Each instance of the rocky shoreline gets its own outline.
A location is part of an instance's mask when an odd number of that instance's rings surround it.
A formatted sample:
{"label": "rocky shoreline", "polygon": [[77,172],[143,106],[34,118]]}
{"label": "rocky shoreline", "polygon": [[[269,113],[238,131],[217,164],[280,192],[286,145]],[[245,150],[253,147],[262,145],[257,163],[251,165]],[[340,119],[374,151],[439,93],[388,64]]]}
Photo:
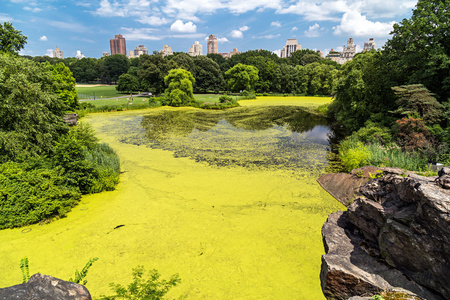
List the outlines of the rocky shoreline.
{"label": "rocky shoreline", "polygon": [[397,291],[409,296],[402,299],[418,299],[439,300],[450,299],[450,287],[447,282],[450,271],[450,190],[442,188],[450,174],[450,168],[444,168],[440,173],[440,177],[422,177],[411,172],[405,173],[402,169],[366,167],[354,171],[350,174],[335,173],[323,175],[318,181],[329,193],[349,207],[347,211],[331,214],[321,230],[326,254],[322,258],[321,278],[322,290],[327,299],[348,299],[354,297],[369,297],[384,291]]}

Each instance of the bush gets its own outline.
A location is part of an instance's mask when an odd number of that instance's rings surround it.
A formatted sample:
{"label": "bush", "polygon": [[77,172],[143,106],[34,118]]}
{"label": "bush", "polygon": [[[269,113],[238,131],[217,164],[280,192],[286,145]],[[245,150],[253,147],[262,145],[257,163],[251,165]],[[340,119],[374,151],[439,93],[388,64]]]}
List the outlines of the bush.
{"label": "bush", "polygon": [[239,98],[244,100],[247,99],[251,100],[249,99],[256,99],[256,95],[253,93],[249,92],[245,90],[241,92],[240,95],[241,97]]}
{"label": "bush", "polygon": [[341,142],[339,149],[339,153],[341,161],[345,170],[345,171],[349,172],[354,169],[367,165],[371,154],[365,145],[361,142],[357,141],[356,144],[352,139],[348,139]]}
{"label": "bush", "polygon": [[180,283],[181,281],[177,273],[168,280],[159,280],[161,275],[154,269],[149,272],[147,280],[143,278],[144,274],[144,266],[139,266],[134,268],[132,273],[133,281],[126,287],[119,284],[110,283],[111,288],[115,294],[110,296],[101,295],[100,300],[129,299],[139,300],[140,299],[155,299],[153,300],[162,299],[170,289]]}
{"label": "bush", "polygon": [[230,96],[224,95],[219,97],[219,102],[221,103],[225,103],[227,101],[231,102],[232,100],[233,102],[233,98]]}
{"label": "bush", "polygon": [[66,215],[73,206],[77,204],[81,196],[80,193],[76,187],[66,185],[64,173],[59,169],[49,169],[41,166],[37,168],[27,163],[19,163],[11,161],[0,165],[0,229],[24,226],[45,220],[49,220],[57,216],[61,217]]}

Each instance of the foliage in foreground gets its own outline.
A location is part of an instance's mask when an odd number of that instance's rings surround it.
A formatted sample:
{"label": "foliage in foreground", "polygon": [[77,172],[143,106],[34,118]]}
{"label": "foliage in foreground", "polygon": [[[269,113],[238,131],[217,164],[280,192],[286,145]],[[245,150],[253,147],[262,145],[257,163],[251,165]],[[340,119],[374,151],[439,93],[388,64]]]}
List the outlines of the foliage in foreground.
{"label": "foliage in foreground", "polygon": [[170,289],[180,283],[181,281],[178,274],[172,275],[169,280],[160,280],[160,275],[157,270],[154,269],[148,272],[148,277],[144,278],[144,266],[139,266],[134,268],[132,273],[133,281],[126,287],[119,284],[110,283],[110,285],[114,294],[109,296],[101,295],[99,299],[104,300],[126,299],[133,300],[153,300],[162,299]]}

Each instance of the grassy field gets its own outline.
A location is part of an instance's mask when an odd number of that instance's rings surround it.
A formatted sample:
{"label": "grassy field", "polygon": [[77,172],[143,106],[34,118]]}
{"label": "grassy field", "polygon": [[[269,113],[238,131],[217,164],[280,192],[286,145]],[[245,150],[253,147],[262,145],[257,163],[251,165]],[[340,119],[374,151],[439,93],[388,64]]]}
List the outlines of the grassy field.
{"label": "grassy field", "polygon": [[83,86],[76,86],[76,88],[78,95],[80,99],[93,99],[95,92],[95,97],[99,99],[103,98],[107,98],[120,96],[124,96],[126,94],[121,94],[116,90],[115,85],[105,86],[98,86],[94,85],[90,86],[86,85],[81,85]]}

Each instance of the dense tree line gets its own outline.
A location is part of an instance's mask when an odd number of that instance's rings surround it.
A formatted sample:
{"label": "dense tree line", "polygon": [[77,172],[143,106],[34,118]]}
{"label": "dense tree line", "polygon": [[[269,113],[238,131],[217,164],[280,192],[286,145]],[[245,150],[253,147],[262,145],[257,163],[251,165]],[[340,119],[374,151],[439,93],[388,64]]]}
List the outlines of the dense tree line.
{"label": "dense tree line", "polygon": [[97,59],[93,58],[83,58],[79,60],[74,58],[61,59],[48,57],[26,57],[37,62],[48,62],[53,65],[62,62],[72,71],[74,77],[78,83],[100,81],[104,83],[119,83],[118,90],[126,92],[133,90],[139,90],[159,94],[165,91],[164,78],[170,70],[180,68],[190,72],[194,76],[195,80],[193,87],[195,93],[217,92],[229,90],[239,90],[231,77],[226,78],[226,73],[237,65],[241,65],[254,67],[258,74],[258,78],[253,86],[247,87],[258,93],[284,93],[318,95],[331,95],[333,82],[336,78],[336,74],[341,66],[334,62],[321,58],[317,52],[308,49],[296,51],[290,58],[280,58],[275,54],[266,50],[254,50],[235,55],[230,58],[225,58],[218,54],[192,57],[185,53],[180,52],[164,58],[160,54],[144,55],[136,58],[128,59],[123,55],[118,54]]}
{"label": "dense tree line", "polygon": [[[334,85],[335,99],[329,107],[329,113],[345,126],[350,136],[341,148],[342,154],[354,162],[357,155],[361,158],[358,166],[366,163],[390,165],[393,158],[388,155],[398,148],[414,157],[416,161],[422,161],[422,168],[427,161],[438,161],[450,165],[450,39],[449,34],[450,0],[441,1],[435,0],[422,0],[418,2],[411,18],[394,25],[392,36],[382,50],[358,54],[343,66]],[[384,162],[369,159],[376,157],[376,149],[382,149],[379,157],[383,158]],[[382,147],[371,147],[377,145]]]}

